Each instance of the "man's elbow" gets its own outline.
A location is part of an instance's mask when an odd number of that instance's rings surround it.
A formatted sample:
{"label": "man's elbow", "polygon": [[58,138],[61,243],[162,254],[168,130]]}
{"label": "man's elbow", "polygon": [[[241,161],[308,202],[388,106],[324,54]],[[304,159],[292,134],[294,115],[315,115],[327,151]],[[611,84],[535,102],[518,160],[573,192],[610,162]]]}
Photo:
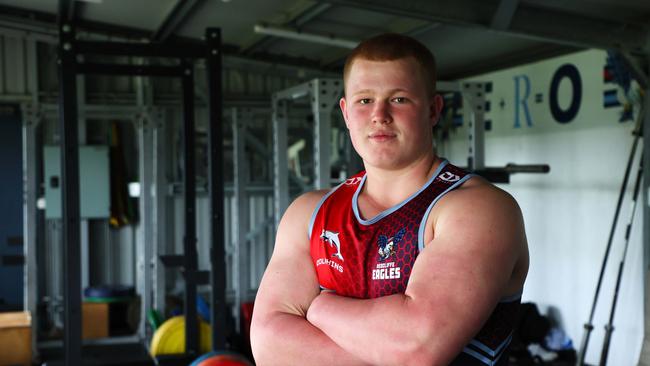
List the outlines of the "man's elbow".
{"label": "man's elbow", "polygon": [[391,359],[386,364],[396,365],[415,366],[419,365],[446,366],[450,363],[453,358],[453,354],[450,354],[451,348],[445,347],[445,341],[441,342],[441,338],[439,333],[434,330],[437,328],[428,322],[422,322],[417,326],[413,327],[410,332],[401,335],[400,339],[394,339],[394,347],[387,356]]}
{"label": "man's elbow", "polygon": [[403,344],[399,349],[395,349],[392,354],[388,356],[389,360],[384,360],[385,363],[390,365],[417,366],[424,365],[431,366],[446,366],[448,363],[441,358],[432,350],[430,345],[423,342],[419,342],[409,342],[409,344]]}
{"label": "man's elbow", "polygon": [[272,343],[274,339],[273,330],[269,328],[272,326],[273,322],[265,317],[257,315],[259,316],[254,316],[251,324],[250,335],[251,349],[255,360],[259,363],[263,363],[271,357],[272,347],[271,343]]}

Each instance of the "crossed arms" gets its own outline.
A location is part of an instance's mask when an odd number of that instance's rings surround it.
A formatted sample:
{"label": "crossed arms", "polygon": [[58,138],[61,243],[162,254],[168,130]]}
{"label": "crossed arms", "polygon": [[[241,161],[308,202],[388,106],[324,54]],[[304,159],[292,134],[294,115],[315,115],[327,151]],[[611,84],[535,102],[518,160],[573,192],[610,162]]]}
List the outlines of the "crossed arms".
{"label": "crossed arms", "polygon": [[420,254],[415,262],[405,293],[373,299],[354,299],[320,292],[315,270],[310,255],[307,234],[309,218],[323,192],[312,192],[299,197],[288,209],[278,229],[275,250],[259,287],[253,319],[251,342],[257,365],[447,365],[478,331],[489,317],[501,297],[519,291],[525,278],[528,258],[521,214],[515,201],[505,193],[486,184],[468,186],[452,192],[438,202],[433,212],[435,237]]}

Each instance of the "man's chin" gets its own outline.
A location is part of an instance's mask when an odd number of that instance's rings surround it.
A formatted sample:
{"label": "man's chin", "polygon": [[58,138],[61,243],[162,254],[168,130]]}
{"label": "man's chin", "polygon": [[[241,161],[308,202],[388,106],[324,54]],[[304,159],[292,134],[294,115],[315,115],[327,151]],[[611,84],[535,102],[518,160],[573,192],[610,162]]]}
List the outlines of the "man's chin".
{"label": "man's chin", "polygon": [[401,162],[394,159],[374,159],[370,160],[364,160],[364,165],[367,170],[369,166],[374,169],[376,169],[391,171],[403,169],[405,164],[401,163]]}

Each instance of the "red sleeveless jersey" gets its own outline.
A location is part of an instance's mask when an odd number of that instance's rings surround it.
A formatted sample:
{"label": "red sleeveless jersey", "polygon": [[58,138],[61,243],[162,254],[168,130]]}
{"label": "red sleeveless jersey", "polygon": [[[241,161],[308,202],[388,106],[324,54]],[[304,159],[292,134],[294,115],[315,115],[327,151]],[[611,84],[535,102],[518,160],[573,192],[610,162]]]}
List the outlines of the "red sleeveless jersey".
{"label": "red sleeveless jersey", "polygon": [[[365,171],[355,175],[331,190],[321,199],[312,216],[309,227],[310,251],[321,289],[336,291],[337,295],[365,299],[404,293],[417,255],[424,247],[424,231],[429,214],[436,202],[448,192],[460,186],[473,175],[449,163],[445,159],[429,181],[418,191],[401,203],[369,219],[364,219],[359,215],[358,198],[366,179]],[[508,359],[501,356],[510,341],[511,333],[519,303],[519,297],[503,300],[497,307],[485,327],[452,364],[473,365],[500,365]]]}
{"label": "red sleeveless jersey", "polygon": [[358,298],[373,298],[404,292],[415,260],[419,252],[424,246],[424,227],[429,213],[435,202],[447,192],[459,186],[472,175],[444,161],[430,180],[424,187],[401,203],[368,220],[361,218],[357,204],[358,196],[365,182],[366,177],[364,172],[359,173],[333,189],[321,201],[315,211],[310,231],[311,255],[316,268],[320,284],[324,289],[333,290],[339,295]]}

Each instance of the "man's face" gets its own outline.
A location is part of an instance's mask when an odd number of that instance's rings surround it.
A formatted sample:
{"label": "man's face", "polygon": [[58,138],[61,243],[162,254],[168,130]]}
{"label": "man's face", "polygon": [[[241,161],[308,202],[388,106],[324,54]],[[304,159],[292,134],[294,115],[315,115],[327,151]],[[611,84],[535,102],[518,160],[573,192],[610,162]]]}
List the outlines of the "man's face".
{"label": "man's face", "polygon": [[402,169],[432,155],[432,128],[436,123],[442,107],[442,98],[438,96],[429,96],[420,68],[416,61],[410,58],[391,61],[372,61],[361,59],[355,60],[349,72],[346,84],[345,97],[339,101],[353,145],[364,161],[366,168],[373,167],[392,170]]}

